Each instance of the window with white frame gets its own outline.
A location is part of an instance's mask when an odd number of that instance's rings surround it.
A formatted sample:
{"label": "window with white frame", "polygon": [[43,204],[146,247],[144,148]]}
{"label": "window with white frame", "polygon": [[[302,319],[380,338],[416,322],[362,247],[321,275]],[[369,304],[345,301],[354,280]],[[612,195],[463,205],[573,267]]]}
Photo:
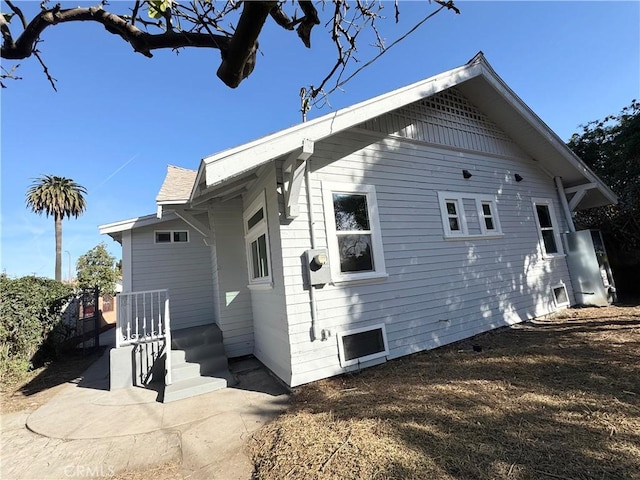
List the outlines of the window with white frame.
{"label": "window with white frame", "polygon": [[[497,208],[497,202],[495,196],[479,194],[452,192],[438,192],[438,196],[445,238],[452,239],[458,238],[462,239],[501,236],[502,234]],[[475,203],[476,212],[465,212],[465,199],[468,208]],[[474,231],[480,233],[472,233]]]}
{"label": "window with white frame", "polygon": [[178,243],[185,243],[189,242],[189,231],[155,231],[155,244]]}
{"label": "window with white frame", "polygon": [[467,230],[466,219],[464,213],[464,207],[461,199],[457,198],[452,198],[448,199],[445,199],[446,219],[446,227],[450,235],[467,235]]}
{"label": "window with white frame", "polygon": [[346,367],[389,355],[389,350],[387,341],[385,325],[381,324],[337,333],[340,364],[342,367]]}
{"label": "window with white frame", "polygon": [[374,186],[369,185],[335,184],[323,182],[323,193],[328,247],[331,259],[333,281],[346,281],[386,276],[381,234],[378,216],[376,195]]}
{"label": "window with white frame", "polygon": [[570,303],[566,287],[563,282],[560,284],[552,287],[553,296],[556,307],[559,308],[569,306]]}
{"label": "window with white frame", "polygon": [[533,199],[534,210],[538,231],[542,253],[546,256],[564,255],[560,237],[558,223],[556,219],[555,213],[551,199]]}
{"label": "window with white frame", "polygon": [[270,285],[271,281],[271,276],[269,246],[268,227],[264,194],[261,194],[250,206],[245,212],[243,216],[249,275],[249,283],[255,285]]}

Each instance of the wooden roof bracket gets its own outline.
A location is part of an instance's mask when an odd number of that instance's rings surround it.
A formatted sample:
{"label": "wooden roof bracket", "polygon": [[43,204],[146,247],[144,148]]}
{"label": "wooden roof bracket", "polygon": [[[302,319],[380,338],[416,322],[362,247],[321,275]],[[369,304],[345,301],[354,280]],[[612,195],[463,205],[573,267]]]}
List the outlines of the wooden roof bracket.
{"label": "wooden roof bracket", "polygon": [[174,209],[174,213],[186,223],[197,231],[205,237],[205,241],[210,237],[211,231],[208,225],[206,225],[194,217],[191,213],[186,211],[182,209]]}
{"label": "wooden roof bracket", "polygon": [[589,183],[581,185],[565,188],[565,192],[567,195],[574,194],[569,201],[569,208],[574,212],[577,206],[584,197],[588,190],[592,189],[597,188],[597,183]]}
{"label": "wooden roof bracket", "polygon": [[302,143],[302,147],[292,152],[285,161],[283,167],[283,178],[284,184],[283,186],[285,202],[285,214],[287,219],[291,220],[295,218],[299,215],[299,202],[301,186],[304,179],[304,175],[307,164],[307,160],[314,154],[314,141],[305,138]]}

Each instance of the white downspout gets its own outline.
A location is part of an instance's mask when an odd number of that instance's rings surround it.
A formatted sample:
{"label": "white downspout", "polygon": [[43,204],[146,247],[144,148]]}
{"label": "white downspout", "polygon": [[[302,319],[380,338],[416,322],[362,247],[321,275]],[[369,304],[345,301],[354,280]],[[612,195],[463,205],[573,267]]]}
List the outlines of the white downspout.
{"label": "white downspout", "polygon": [[566,195],[562,181],[561,177],[555,175],[554,179],[566,221],[570,232],[576,232],[575,226],[573,222],[571,211],[567,200]]}
{"label": "white downspout", "polygon": [[[317,239],[315,229],[315,224],[314,213],[312,203],[312,197],[310,173],[310,166],[311,160],[309,157],[306,161],[305,174],[305,185],[307,204],[308,214],[311,245],[311,249],[316,249],[317,243]],[[318,340],[322,338],[318,322],[317,302],[315,292],[315,288],[310,282],[309,289],[313,341]]]}

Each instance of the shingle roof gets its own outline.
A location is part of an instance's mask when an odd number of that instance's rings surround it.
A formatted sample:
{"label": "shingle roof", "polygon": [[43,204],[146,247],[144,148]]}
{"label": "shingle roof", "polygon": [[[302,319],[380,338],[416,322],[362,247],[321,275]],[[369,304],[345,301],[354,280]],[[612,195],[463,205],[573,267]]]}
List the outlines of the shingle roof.
{"label": "shingle roof", "polygon": [[167,170],[167,174],[158,194],[156,198],[156,202],[160,203],[164,202],[179,203],[188,201],[197,175],[197,171],[174,166],[168,165]]}

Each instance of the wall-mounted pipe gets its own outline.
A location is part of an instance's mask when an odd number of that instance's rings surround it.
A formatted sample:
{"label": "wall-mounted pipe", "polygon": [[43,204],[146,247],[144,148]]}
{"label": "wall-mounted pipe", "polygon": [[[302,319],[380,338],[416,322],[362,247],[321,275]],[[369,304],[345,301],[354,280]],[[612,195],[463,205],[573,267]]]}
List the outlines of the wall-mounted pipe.
{"label": "wall-mounted pipe", "polygon": [[[316,249],[317,245],[317,240],[315,228],[315,220],[312,202],[312,196],[310,172],[311,168],[311,158],[306,159],[305,178],[305,185],[310,233],[311,249]],[[313,286],[309,281],[309,289],[311,313],[312,331],[313,341],[323,339],[320,331],[317,307],[317,303],[314,284]]]}

